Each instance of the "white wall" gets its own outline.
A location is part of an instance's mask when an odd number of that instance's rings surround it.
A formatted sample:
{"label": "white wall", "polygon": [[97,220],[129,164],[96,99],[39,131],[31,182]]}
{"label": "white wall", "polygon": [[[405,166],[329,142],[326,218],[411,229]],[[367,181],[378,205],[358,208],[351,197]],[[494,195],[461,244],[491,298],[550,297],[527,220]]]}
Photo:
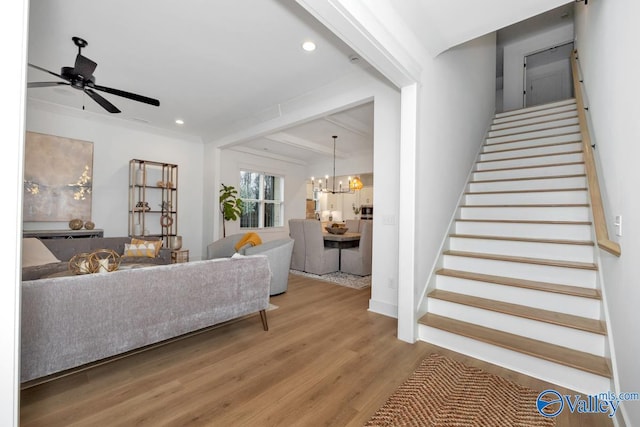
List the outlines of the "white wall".
{"label": "white wall", "polygon": [[19,422],[19,394],[20,291],[21,261],[22,169],[24,134],[24,100],[26,89],[26,58],[28,7],[28,0],[5,2],[0,7],[0,44],[3,54],[4,64],[0,69],[0,80],[5,85],[0,102],[3,124],[0,128],[0,135],[3,142],[2,154],[6,162],[0,170],[0,178],[4,188],[3,197],[5,205],[0,217],[5,227],[4,236],[3,268],[0,273],[0,278],[3,284],[0,288],[0,426],[17,426]]}
{"label": "white wall", "polygon": [[503,110],[507,111],[523,107],[524,76],[523,71],[524,57],[537,51],[572,41],[574,31],[572,22],[567,22],[565,25],[519,40],[513,42],[504,46],[503,91]]}
{"label": "white wall", "polygon": [[432,64],[426,64],[420,95],[420,112],[418,121],[417,174],[418,190],[416,196],[416,258],[416,297],[420,296],[431,274],[434,263],[438,258],[441,245],[449,228],[449,223],[457,207],[457,203],[475,159],[479,148],[483,141],[495,109],[495,65],[496,43],[495,33],[488,35],[451,49],[435,58]]}
{"label": "white wall", "polygon": [[[90,141],[94,143],[92,213],[92,219],[97,228],[103,228],[105,237],[128,236],[128,173],[129,161],[134,158],[161,162],[178,164],[178,233],[183,236],[183,249],[190,249],[190,260],[201,259],[202,238],[203,144],[198,138],[188,140],[120,119],[109,117],[105,118],[93,113],[84,113],[78,110],[54,107],[48,104],[31,101],[27,104],[26,129],[35,132]],[[67,222],[59,223],[24,223],[25,229],[57,228],[68,228]]]}
{"label": "white wall", "polygon": [[[263,241],[268,241],[288,237],[288,219],[293,218],[305,218],[306,182],[308,178],[306,167],[286,162],[227,149],[221,151],[220,172],[220,180],[226,185],[231,185],[238,189],[241,169],[268,173],[284,177],[285,188],[284,193],[285,204],[284,209],[284,223],[282,227],[260,229],[256,230]],[[248,229],[240,229],[240,221],[227,221],[226,226],[226,236],[237,233],[246,232]]]}
{"label": "white wall", "polygon": [[[620,241],[622,256],[618,258],[601,251],[603,264],[604,286],[610,318],[610,330],[613,337],[620,391],[640,391],[640,367],[638,363],[640,352],[640,324],[638,320],[638,307],[640,303],[640,209],[640,200],[638,196],[640,145],[640,113],[638,75],[640,68],[640,56],[632,41],[640,40],[640,27],[637,20],[640,15],[640,2],[635,0],[602,1],[594,0],[585,5],[576,5],[576,42],[588,99],[589,112],[592,120],[592,138],[597,145],[595,152],[601,167],[599,171],[603,191],[606,195],[605,202],[610,238]],[[625,402],[621,407],[628,426],[640,425],[640,402]],[[623,236],[618,238],[612,231],[613,215],[623,215]]]}

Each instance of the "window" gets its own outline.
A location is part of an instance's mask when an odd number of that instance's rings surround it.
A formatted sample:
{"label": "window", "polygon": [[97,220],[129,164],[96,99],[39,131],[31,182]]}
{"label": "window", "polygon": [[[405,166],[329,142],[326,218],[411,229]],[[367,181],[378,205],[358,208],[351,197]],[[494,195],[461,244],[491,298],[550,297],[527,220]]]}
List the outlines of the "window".
{"label": "window", "polygon": [[255,172],[247,171],[240,171],[240,198],[243,202],[243,211],[240,222],[241,228],[264,228],[279,227],[283,226],[283,200],[284,178],[282,177]]}

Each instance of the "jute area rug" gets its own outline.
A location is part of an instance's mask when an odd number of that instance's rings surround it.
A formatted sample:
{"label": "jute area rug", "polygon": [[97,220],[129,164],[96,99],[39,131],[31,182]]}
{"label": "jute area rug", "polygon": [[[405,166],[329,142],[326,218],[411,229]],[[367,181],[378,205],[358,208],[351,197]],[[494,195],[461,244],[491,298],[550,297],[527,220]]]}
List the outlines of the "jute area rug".
{"label": "jute area rug", "polygon": [[399,387],[396,391],[364,426],[414,426],[427,427],[431,426],[480,427],[522,427],[555,426],[555,419],[542,417],[536,410],[536,400],[539,392],[523,387],[508,380],[439,355],[433,354],[426,358],[406,382]]}
{"label": "jute area rug", "polygon": [[290,270],[290,273],[315,279],[328,282],[355,289],[363,289],[371,286],[371,275],[362,277],[341,272],[330,273],[323,275],[318,275],[294,270]]}

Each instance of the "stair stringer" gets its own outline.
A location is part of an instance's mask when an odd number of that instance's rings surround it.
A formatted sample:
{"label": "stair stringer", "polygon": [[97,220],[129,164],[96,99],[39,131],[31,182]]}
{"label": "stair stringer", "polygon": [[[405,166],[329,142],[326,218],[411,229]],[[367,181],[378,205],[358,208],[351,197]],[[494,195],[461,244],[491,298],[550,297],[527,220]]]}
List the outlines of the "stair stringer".
{"label": "stair stringer", "polygon": [[441,241],[438,251],[438,255],[435,259],[428,276],[426,283],[416,296],[418,303],[416,308],[417,314],[416,320],[427,313],[427,301],[426,296],[431,290],[435,289],[436,279],[436,271],[443,267],[444,252],[449,249],[449,236],[455,229],[455,225],[456,219],[460,217],[461,206],[466,194],[470,187],[469,183],[474,172],[476,163],[479,160],[493,123],[493,118],[486,128],[484,137],[478,147],[475,159],[471,166],[464,185],[461,190],[453,212],[446,230]]}

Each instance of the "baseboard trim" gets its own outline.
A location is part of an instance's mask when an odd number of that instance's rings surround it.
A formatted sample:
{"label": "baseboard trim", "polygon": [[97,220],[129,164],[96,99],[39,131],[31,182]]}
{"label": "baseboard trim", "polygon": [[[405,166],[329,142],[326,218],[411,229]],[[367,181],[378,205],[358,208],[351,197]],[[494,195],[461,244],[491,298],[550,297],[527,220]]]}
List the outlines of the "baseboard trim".
{"label": "baseboard trim", "polygon": [[391,304],[386,302],[374,300],[375,299],[369,299],[369,306],[368,311],[394,318],[398,319],[398,309],[397,305]]}

